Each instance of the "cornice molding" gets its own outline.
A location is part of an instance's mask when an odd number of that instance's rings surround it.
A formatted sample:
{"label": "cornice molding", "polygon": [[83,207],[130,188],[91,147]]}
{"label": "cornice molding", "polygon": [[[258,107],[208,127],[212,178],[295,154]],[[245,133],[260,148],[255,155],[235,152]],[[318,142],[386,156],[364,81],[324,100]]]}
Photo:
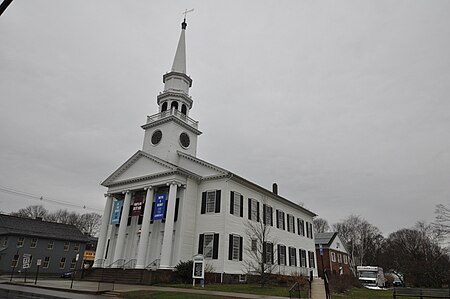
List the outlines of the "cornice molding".
{"label": "cornice molding", "polygon": [[162,119],[159,119],[150,123],[145,124],[140,127],[145,130],[168,122],[172,121],[176,123],[186,129],[197,135],[201,135],[202,133],[201,131],[195,128],[184,122],[175,116],[173,114]]}

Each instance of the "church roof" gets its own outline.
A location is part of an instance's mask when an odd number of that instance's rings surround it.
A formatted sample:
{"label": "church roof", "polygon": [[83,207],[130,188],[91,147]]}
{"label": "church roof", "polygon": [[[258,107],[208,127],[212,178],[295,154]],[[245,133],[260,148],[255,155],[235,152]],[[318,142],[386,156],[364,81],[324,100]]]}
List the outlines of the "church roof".
{"label": "church roof", "polygon": [[[185,30],[186,26],[182,26],[182,29],[179,40],[175,56],[171,71],[186,74],[186,59],[185,34]],[[187,24],[184,21],[183,24]]]}
{"label": "church roof", "polygon": [[82,242],[88,242],[89,238],[82,233],[78,228],[73,225],[44,221],[37,219],[24,218],[2,214],[0,214],[0,235],[10,235],[29,236],[33,237],[53,239]]}
{"label": "church roof", "polygon": [[318,245],[324,245],[328,246],[331,245],[331,244],[337,235],[337,232],[325,232],[323,233],[316,233],[315,236],[315,244]]}

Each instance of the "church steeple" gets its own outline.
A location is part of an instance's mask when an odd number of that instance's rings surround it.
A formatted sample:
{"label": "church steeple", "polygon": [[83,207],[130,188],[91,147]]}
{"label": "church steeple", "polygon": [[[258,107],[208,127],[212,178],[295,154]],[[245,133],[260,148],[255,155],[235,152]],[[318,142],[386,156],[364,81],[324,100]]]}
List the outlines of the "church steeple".
{"label": "church steeple", "polygon": [[144,151],[161,158],[172,163],[177,164],[179,151],[187,153],[196,157],[197,142],[197,138],[202,132],[198,130],[198,122],[189,117],[189,112],[193,105],[193,101],[189,93],[189,89],[192,85],[192,80],[186,73],[186,51],[185,32],[187,27],[186,18],[181,25],[181,32],[171,71],[163,75],[164,90],[157,97],[157,103],[159,107],[159,113],[147,117],[147,123],[141,127],[145,130],[143,150]]}

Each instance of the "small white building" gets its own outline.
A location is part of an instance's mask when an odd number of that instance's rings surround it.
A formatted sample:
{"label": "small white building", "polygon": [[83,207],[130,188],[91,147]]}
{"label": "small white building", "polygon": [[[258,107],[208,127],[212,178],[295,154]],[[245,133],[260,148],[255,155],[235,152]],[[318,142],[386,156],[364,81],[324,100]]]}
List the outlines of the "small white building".
{"label": "small white building", "polygon": [[194,102],[188,93],[193,81],[186,73],[185,34],[187,23],[183,22],[179,41],[171,71],[163,75],[164,89],[157,97],[159,113],[147,117],[147,121],[142,127],[145,131],[143,146],[101,184],[108,189],[94,267],[123,267],[143,269],[150,267],[164,269],[172,269],[181,261],[191,260],[198,253],[202,254],[215,273],[240,274],[248,273],[243,261],[249,258],[245,250],[252,247],[252,240],[247,236],[246,224],[262,222],[271,228],[266,246],[267,262],[273,263],[275,273],[309,275],[310,271],[317,277],[314,239],[312,225],[314,213],[291,201],[278,195],[276,184],[273,190],[268,190],[236,174],[196,157],[198,136],[202,133],[198,127],[198,122],[188,116]]}

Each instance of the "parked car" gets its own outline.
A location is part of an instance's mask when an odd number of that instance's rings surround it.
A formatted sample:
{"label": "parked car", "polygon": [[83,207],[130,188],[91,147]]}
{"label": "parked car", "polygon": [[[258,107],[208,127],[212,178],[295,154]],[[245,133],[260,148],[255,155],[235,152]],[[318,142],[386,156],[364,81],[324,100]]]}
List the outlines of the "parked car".
{"label": "parked car", "polygon": [[67,272],[62,273],[60,277],[63,278],[72,278],[73,274],[73,272],[71,271]]}

